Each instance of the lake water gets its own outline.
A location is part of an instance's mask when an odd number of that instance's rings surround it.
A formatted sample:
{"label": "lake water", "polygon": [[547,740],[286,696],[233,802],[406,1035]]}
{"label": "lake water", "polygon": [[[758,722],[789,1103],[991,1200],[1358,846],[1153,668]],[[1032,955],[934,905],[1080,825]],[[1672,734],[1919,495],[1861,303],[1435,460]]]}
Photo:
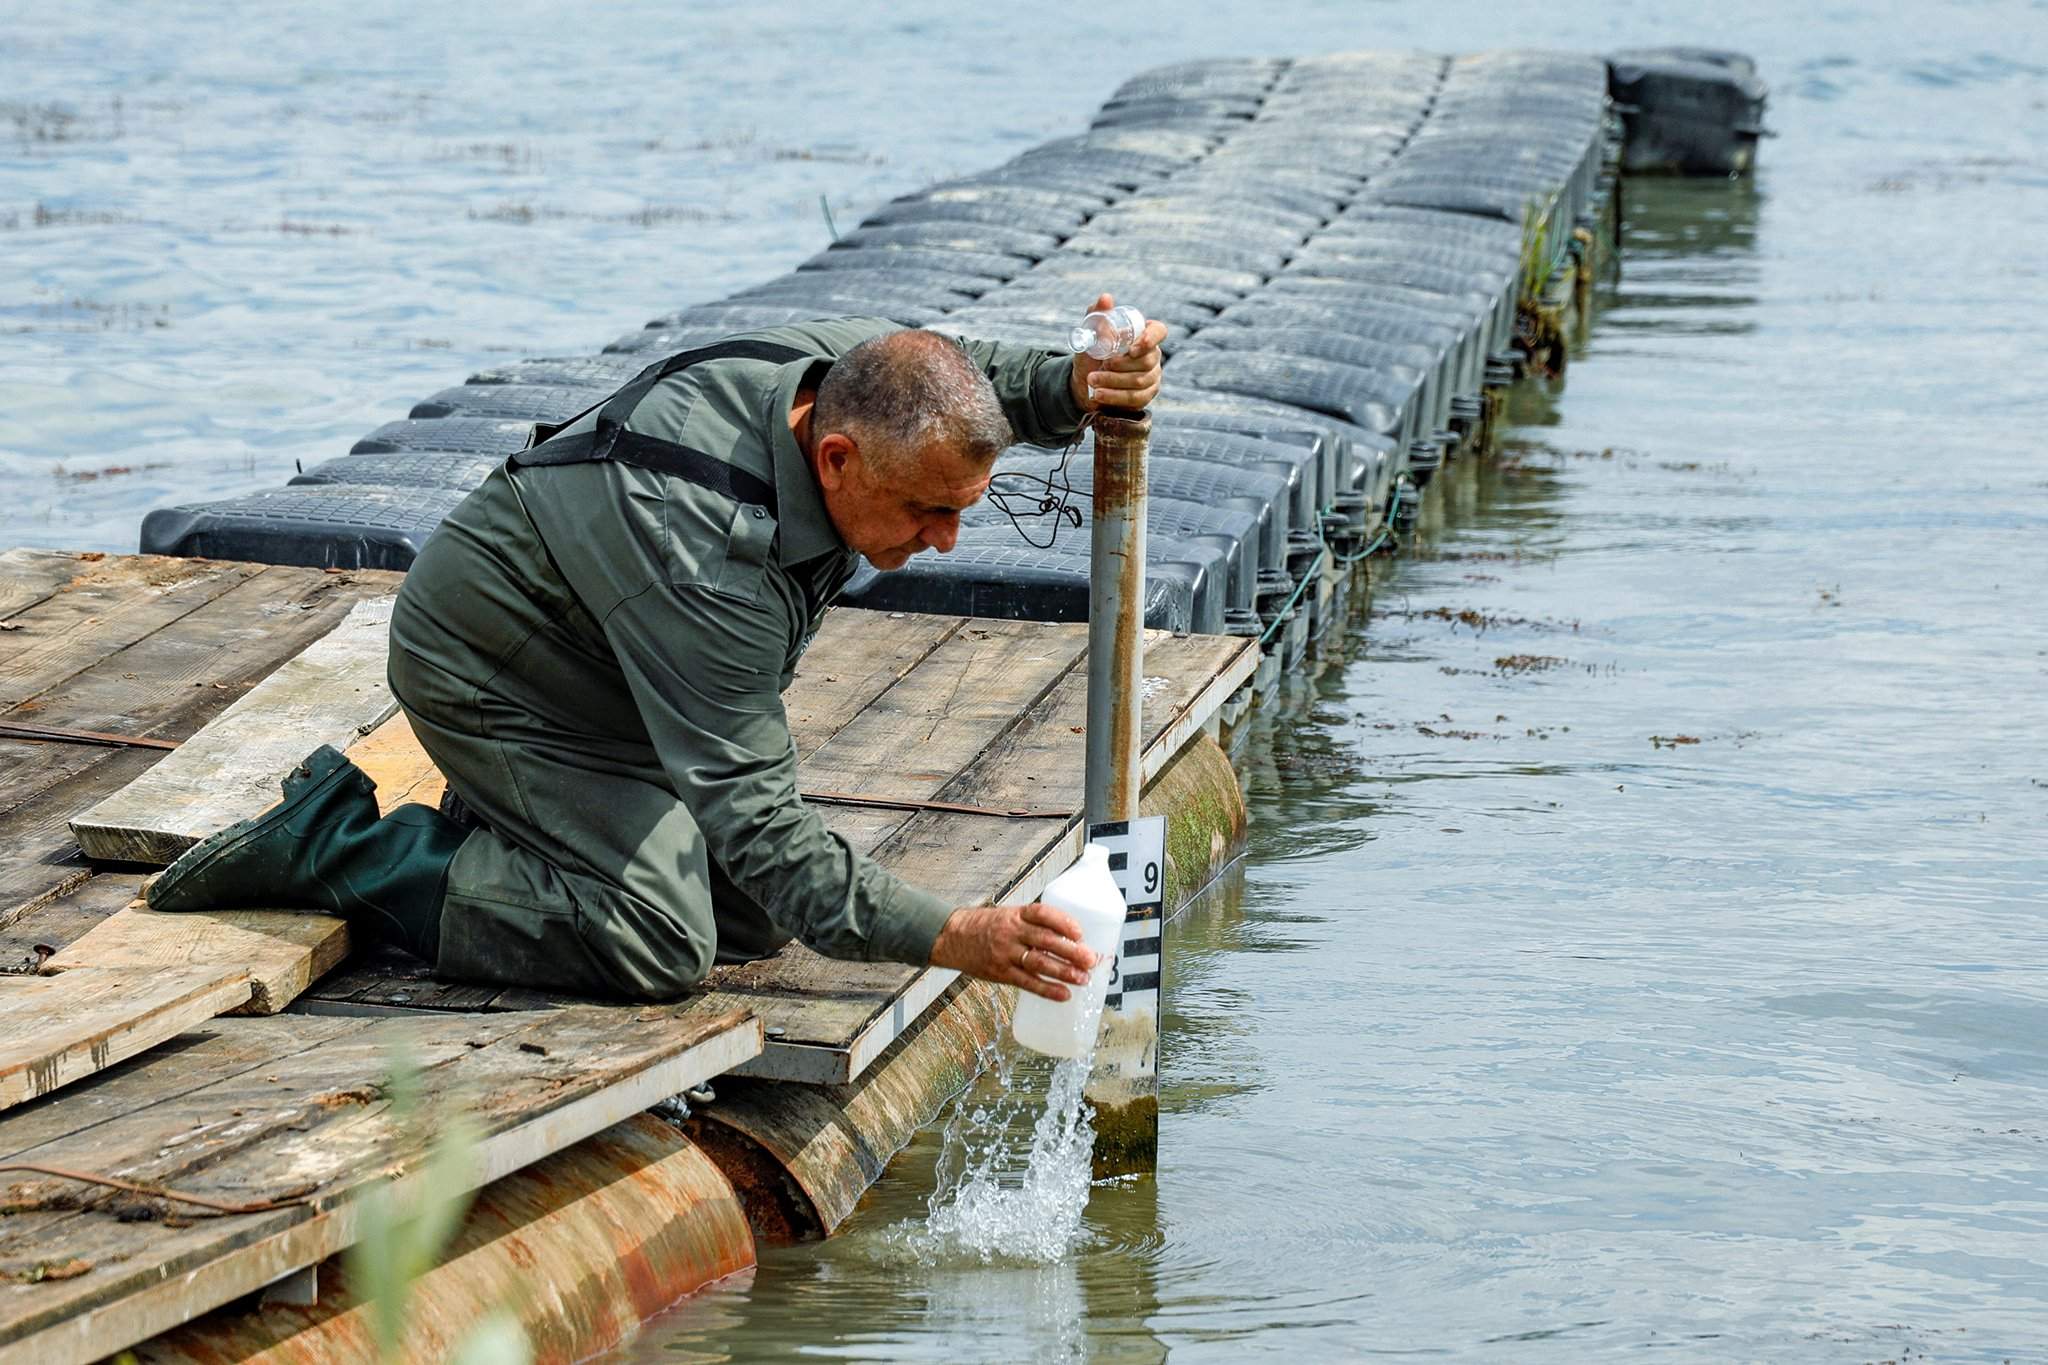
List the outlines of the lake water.
{"label": "lake water", "polygon": [[435,389],[508,355],[585,352],[658,312],[778,272],[818,247],[875,201],[1071,130],[1132,70],[1189,56],[1387,46],[1726,44],[1754,52],[1776,92],[1755,182],[1630,185],[1620,273],[1600,290],[1591,337],[1561,385],[1518,393],[1503,458],[1446,475],[1419,554],[1378,568],[1373,607],[1340,657],[1266,713],[1245,753],[1255,825],[1242,873],[1174,926],[1159,1175],[1094,1190],[1081,1251],[1043,1268],[922,1259],[905,1249],[942,1144],[921,1137],[840,1239],[784,1252],[675,1310],[629,1350],[632,1360],[1302,1360],[1413,1353],[1469,1359],[2018,1360],[2048,1357],[2048,452],[2048,383],[2035,351],[2048,301],[2048,5],[2020,1],[1874,6],[1558,7],[1402,3],[1006,10],[938,6],[498,6],[487,21],[372,0],[340,7],[0,7],[0,542],[127,550],[148,506],[274,485]]}

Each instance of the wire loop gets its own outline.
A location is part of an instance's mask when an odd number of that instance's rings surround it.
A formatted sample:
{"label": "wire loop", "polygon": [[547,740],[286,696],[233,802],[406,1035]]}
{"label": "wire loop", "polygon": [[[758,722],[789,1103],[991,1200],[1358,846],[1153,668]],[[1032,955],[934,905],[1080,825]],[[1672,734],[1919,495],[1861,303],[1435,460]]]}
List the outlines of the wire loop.
{"label": "wire loop", "polygon": [[[1021,538],[1036,549],[1049,550],[1055,547],[1062,527],[1082,528],[1084,521],[1070,477],[1070,464],[1084,437],[1093,429],[1094,413],[1085,415],[1073,439],[1059,451],[1058,462],[1048,474],[1042,475],[1020,471],[1004,471],[992,476],[987,494],[988,502],[1008,517]],[[1050,529],[1041,543],[1027,528],[1026,521],[1051,516]]]}

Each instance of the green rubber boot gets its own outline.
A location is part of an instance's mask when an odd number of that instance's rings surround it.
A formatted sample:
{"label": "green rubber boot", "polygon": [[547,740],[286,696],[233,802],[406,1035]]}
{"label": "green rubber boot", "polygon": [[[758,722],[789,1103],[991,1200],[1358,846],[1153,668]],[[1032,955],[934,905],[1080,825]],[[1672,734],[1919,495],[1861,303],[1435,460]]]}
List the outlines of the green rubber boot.
{"label": "green rubber boot", "polygon": [[322,746],[283,779],[283,802],[261,815],[225,828],[193,846],[147,886],[145,897],[153,910],[173,912],[236,908],[302,908],[339,915],[373,941],[393,943],[433,963],[438,953],[440,911],[449,863],[469,832],[426,806],[406,805],[379,819],[373,782],[331,746]]}

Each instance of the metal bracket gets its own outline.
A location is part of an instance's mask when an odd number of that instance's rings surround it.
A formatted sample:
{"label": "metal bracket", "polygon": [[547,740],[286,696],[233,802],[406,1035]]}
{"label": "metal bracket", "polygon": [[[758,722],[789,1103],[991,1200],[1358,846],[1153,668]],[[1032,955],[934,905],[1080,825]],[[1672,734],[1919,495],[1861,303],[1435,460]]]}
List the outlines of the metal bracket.
{"label": "metal bracket", "polygon": [[258,1301],[260,1307],[282,1306],[305,1307],[316,1306],[319,1297],[318,1262],[291,1272],[261,1289]]}

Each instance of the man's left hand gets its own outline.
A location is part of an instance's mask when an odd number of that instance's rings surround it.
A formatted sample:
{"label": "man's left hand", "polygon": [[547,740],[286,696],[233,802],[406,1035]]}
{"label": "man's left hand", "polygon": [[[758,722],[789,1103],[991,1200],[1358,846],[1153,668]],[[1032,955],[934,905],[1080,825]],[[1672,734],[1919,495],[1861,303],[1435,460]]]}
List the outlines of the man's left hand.
{"label": "man's left hand", "polygon": [[[1141,410],[1156,398],[1161,384],[1161,358],[1159,347],[1169,334],[1165,324],[1149,319],[1142,335],[1126,354],[1100,361],[1084,353],[1074,356],[1071,389],[1076,402],[1085,412],[1107,408]],[[1089,311],[1107,310],[1116,306],[1112,294],[1101,294]]]}
{"label": "man's left hand", "polygon": [[1085,985],[1097,959],[1084,942],[1080,925],[1067,913],[1040,902],[1021,906],[980,906],[959,908],[949,916],[932,946],[929,959],[932,966],[948,967],[997,984],[1010,984],[1057,1002],[1069,999],[1069,987]]}

